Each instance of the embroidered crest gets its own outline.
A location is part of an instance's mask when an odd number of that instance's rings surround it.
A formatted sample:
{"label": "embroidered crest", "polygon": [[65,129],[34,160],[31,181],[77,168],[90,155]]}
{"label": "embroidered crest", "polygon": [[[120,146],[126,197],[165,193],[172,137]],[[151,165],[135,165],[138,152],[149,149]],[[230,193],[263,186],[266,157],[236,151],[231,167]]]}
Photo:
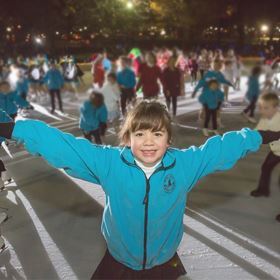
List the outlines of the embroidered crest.
{"label": "embroidered crest", "polygon": [[166,176],[164,180],[164,190],[169,193],[173,191],[174,190],[176,185],[175,183],[175,179],[173,175],[170,174]]}

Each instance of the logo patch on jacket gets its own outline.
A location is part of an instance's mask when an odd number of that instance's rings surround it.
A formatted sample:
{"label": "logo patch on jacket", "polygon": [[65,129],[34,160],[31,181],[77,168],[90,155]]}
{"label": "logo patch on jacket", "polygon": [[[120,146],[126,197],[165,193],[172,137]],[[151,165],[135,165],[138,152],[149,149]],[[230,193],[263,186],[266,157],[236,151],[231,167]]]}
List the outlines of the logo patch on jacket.
{"label": "logo patch on jacket", "polygon": [[173,191],[174,190],[176,185],[175,183],[175,179],[173,175],[170,174],[166,176],[164,180],[164,190],[169,193]]}

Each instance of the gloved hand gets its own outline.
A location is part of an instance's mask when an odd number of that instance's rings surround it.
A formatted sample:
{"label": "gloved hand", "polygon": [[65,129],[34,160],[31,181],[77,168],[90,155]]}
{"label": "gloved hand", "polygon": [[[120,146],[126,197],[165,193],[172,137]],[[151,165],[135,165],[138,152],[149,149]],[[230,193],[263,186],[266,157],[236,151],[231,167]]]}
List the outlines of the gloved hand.
{"label": "gloved hand", "polygon": [[263,141],[262,143],[264,144],[268,144],[275,141],[280,140],[280,131],[278,132],[269,131],[265,131],[259,130],[258,132],[261,134]]}

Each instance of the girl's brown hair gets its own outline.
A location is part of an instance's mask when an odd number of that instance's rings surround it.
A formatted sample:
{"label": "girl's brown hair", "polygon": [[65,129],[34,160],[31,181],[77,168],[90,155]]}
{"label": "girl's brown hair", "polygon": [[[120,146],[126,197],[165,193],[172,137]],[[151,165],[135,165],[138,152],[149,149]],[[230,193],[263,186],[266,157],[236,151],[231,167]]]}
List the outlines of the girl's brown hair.
{"label": "girl's brown hair", "polygon": [[154,132],[159,130],[166,129],[168,136],[168,141],[170,145],[171,143],[172,137],[171,118],[164,104],[154,101],[142,101],[131,111],[128,114],[119,133],[120,145],[124,146],[128,144],[130,140],[130,135],[136,131],[141,130],[150,130]]}

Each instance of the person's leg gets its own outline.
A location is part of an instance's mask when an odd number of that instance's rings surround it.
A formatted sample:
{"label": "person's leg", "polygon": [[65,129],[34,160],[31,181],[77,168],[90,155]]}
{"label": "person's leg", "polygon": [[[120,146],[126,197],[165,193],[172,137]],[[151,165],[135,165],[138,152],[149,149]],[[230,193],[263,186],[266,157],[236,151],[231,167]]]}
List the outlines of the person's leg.
{"label": "person's leg", "polygon": [[225,85],[227,86],[224,86],[224,91],[225,101],[228,102],[229,87],[230,86]]}
{"label": "person's leg", "polygon": [[177,110],[177,96],[172,96],[172,102],[173,116],[176,116]]}
{"label": "person's leg", "polygon": [[59,89],[54,92],[56,92],[56,96],[58,100],[60,111],[63,112],[63,105],[62,104],[61,93]]}
{"label": "person's leg", "polygon": [[215,110],[211,110],[212,120],[213,130],[215,130],[216,131],[218,127],[217,126],[217,109],[213,109]]}
{"label": "person's leg", "polygon": [[90,132],[87,132],[83,131],[83,134],[86,139],[88,139],[91,143],[92,141],[92,137]]}
{"label": "person's leg", "polygon": [[280,164],[280,157],[273,154],[273,152],[270,152],[267,156],[262,166],[261,171],[261,175],[259,181],[258,188],[250,193],[252,194],[250,195],[258,197],[259,196],[268,196],[270,192],[270,181],[272,172],[275,167],[279,162]]}
{"label": "person's leg", "polygon": [[122,89],[121,92],[121,105],[122,115],[125,116],[126,114],[126,109],[127,97],[127,93],[126,91]]}
{"label": "person's leg", "polygon": [[170,95],[165,95],[166,103],[168,111],[170,111],[171,99]]}
{"label": "person's leg", "polygon": [[99,130],[95,130],[91,132],[91,135],[94,137],[95,141],[96,144],[101,145],[102,143],[101,137],[100,134],[100,130],[98,129]]}
{"label": "person's leg", "polygon": [[55,94],[53,90],[49,90],[49,92],[51,100],[51,108],[52,106],[51,112],[54,113],[55,109]]}
{"label": "person's leg", "polygon": [[249,116],[253,118],[254,116],[254,114],[256,106],[257,98],[254,98],[251,103],[250,109],[250,113]]}
{"label": "person's leg", "polygon": [[211,112],[207,106],[204,106],[205,117],[204,122],[204,128],[208,129],[210,119],[211,115]]}
{"label": "person's leg", "polygon": [[204,75],[204,70],[200,70],[200,79],[202,79]]}

